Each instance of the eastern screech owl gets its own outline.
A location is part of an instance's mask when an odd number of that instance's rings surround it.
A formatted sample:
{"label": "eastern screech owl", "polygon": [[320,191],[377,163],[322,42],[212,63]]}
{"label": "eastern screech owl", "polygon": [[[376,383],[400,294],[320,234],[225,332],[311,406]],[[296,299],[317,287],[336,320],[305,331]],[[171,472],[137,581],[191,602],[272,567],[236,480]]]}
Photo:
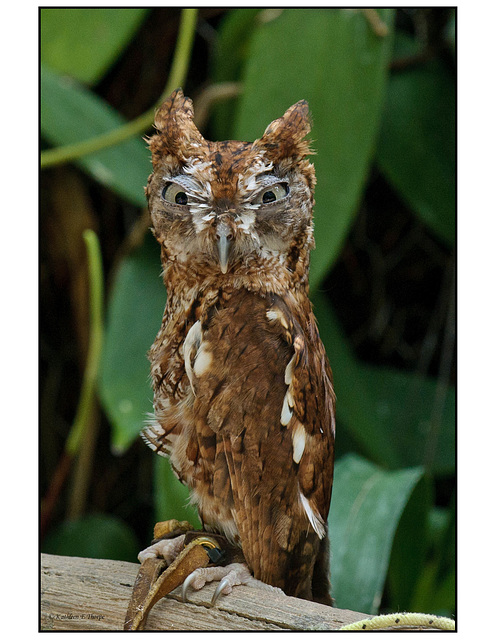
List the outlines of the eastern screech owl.
{"label": "eastern screech owl", "polygon": [[310,129],[307,103],[301,100],[270,124],[261,138],[252,143],[236,141],[212,142],[205,140],[193,123],[193,103],[178,89],[158,110],[155,121],[157,132],[150,140],[153,168],[146,190],[155,236],[159,243],[168,298],[161,328],[149,353],[154,391],[154,419],[142,434],[153,450],[168,457],[178,478],[189,487],[205,529],[222,534],[241,547],[247,564],[254,577],[290,595],[330,603],[327,522],[332,486],[335,424],[332,375],[308,297],[309,253],[314,244],[312,214],[315,172],[306,156],[311,152],[304,138]]}

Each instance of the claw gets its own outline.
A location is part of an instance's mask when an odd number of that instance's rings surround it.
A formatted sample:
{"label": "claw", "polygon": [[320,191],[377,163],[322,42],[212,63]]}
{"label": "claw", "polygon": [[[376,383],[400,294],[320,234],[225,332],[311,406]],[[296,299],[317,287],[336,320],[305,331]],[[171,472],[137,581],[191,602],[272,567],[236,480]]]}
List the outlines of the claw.
{"label": "claw", "polygon": [[229,586],[229,581],[227,577],[224,577],[219,583],[215,591],[211,601],[211,606],[215,605],[219,597],[225,589],[225,588]]}
{"label": "claw", "polygon": [[194,573],[196,572],[193,572],[187,576],[182,585],[182,599],[184,602],[188,602],[188,598],[187,595],[189,588],[191,584],[194,579]]}

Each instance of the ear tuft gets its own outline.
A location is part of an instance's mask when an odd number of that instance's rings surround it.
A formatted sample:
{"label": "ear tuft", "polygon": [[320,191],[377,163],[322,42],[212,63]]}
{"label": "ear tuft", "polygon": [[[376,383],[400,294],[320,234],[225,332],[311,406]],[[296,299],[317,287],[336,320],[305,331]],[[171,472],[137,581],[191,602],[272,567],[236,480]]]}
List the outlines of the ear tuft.
{"label": "ear tuft", "polygon": [[195,143],[196,148],[204,143],[204,139],[193,122],[194,112],[192,100],[184,95],[181,88],[177,88],[155,113],[155,127],[158,133],[150,138],[150,147],[154,168],[164,155],[173,155],[183,162],[190,156],[192,147],[191,143]]}
{"label": "ear tuft", "polygon": [[311,131],[311,122],[308,104],[305,100],[301,100],[289,108],[282,117],[275,120],[269,124],[261,138],[254,143],[257,146],[264,147],[272,161],[276,162],[288,157],[302,158],[311,153],[308,140],[302,140]]}

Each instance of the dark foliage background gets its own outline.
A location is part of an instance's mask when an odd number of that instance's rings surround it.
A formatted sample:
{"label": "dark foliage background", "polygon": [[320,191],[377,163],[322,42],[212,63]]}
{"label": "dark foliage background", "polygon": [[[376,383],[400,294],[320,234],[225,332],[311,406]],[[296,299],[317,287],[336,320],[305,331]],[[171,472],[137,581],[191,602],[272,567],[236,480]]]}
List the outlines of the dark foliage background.
{"label": "dark foliage background", "polygon": [[[334,372],[338,402],[338,460],[329,522],[332,542],[332,580],[337,606],[363,611],[416,610],[450,615],[455,609],[455,384],[456,380],[455,169],[456,62],[454,9],[443,8],[359,10],[343,9],[210,9],[200,9],[183,89],[195,100],[197,122],[206,137],[254,139],[293,102],[306,97],[313,113],[318,183],[315,209],[316,247],[312,262],[312,295],[321,331]],[[155,519],[196,517],[186,503],[187,494],[171,476],[166,462],[151,454],[137,436],[151,401],[146,353],[159,326],[166,295],[160,280],[158,251],[149,232],[143,190],[150,169],[149,155],[140,135],[104,151],[43,164],[40,195],[40,473],[42,550],[53,553],[134,560],[139,549],[148,544]],[[88,139],[138,117],[156,104],[169,77],[182,14],[181,9],[41,9],[41,134],[43,151]],[[98,269],[89,269],[83,234],[87,228],[96,231],[103,261],[104,293],[103,345],[95,371],[96,389],[87,391],[88,359],[97,331],[89,313]]]}

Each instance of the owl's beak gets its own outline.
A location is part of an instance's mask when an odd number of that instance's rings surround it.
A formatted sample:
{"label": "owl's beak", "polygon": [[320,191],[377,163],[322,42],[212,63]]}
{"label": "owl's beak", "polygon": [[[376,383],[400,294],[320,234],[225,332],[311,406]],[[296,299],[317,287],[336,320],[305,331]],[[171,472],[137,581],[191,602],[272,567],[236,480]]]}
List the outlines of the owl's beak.
{"label": "owl's beak", "polygon": [[229,259],[232,245],[233,235],[231,230],[228,225],[223,222],[220,222],[217,227],[216,232],[218,255],[219,263],[221,271],[224,275],[227,272]]}

